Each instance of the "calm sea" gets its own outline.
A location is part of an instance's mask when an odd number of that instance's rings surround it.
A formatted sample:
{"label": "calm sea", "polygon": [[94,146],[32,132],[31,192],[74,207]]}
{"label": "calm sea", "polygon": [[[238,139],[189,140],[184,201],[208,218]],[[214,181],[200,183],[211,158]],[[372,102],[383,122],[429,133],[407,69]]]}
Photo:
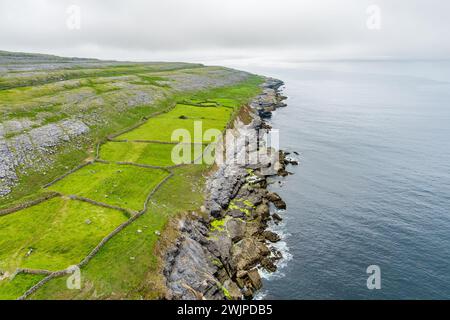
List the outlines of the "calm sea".
{"label": "calm sea", "polygon": [[[286,200],[289,209],[282,214],[284,221],[277,229],[283,233],[283,242],[279,244],[287,257],[277,274],[266,276],[263,297],[277,299],[417,299],[450,298],[450,62],[318,62],[293,64],[280,67],[247,66],[247,70],[283,79],[286,84],[285,93],[288,97],[288,107],[277,111],[272,120],[273,127],[280,129],[281,147],[286,150],[300,152],[301,166],[290,168],[294,175],[271,187]],[[378,265],[381,269],[381,290],[369,290],[366,285],[367,276],[366,269],[369,265]]]}

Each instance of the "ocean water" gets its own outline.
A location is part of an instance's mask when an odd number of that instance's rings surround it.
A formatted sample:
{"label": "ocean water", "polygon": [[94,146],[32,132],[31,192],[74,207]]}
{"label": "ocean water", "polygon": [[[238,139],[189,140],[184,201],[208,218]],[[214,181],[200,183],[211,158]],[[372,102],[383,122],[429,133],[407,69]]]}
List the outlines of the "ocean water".
{"label": "ocean water", "polygon": [[[288,168],[295,174],[270,187],[286,200],[288,209],[281,214],[285,220],[277,229],[283,233],[283,242],[279,244],[287,256],[278,273],[265,276],[263,298],[279,299],[450,299],[450,62],[315,62],[278,66],[246,66],[249,71],[276,77],[285,81],[288,107],[278,110],[271,121],[274,128],[280,129],[281,147],[286,150],[300,152],[301,165]],[[368,290],[366,283],[368,276],[365,269],[370,265],[378,265],[381,270],[381,290]]]}

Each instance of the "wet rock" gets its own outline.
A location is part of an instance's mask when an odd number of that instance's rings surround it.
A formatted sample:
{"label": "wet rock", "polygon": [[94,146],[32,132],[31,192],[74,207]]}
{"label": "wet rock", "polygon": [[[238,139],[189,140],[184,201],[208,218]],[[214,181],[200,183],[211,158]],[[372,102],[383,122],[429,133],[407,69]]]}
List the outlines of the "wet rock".
{"label": "wet rock", "polygon": [[273,247],[271,247],[271,250],[272,254],[271,259],[275,261],[275,260],[279,260],[283,258],[283,256],[282,252],[277,249]]}
{"label": "wet rock", "polygon": [[265,239],[273,243],[275,243],[281,240],[279,235],[271,231],[264,231],[263,234],[264,239]]}
{"label": "wet rock", "polygon": [[284,162],[285,164],[298,165],[299,163],[299,162],[296,158],[290,157],[285,157]]}
{"label": "wet rock", "polygon": [[273,203],[276,208],[281,210],[285,210],[287,206],[286,207],[286,203],[282,200],[277,200],[279,201],[274,201]]}
{"label": "wet rock", "polygon": [[285,177],[289,175],[289,172],[283,169],[279,169],[277,174],[282,177]]}
{"label": "wet rock", "polygon": [[272,216],[273,220],[277,222],[277,221],[279,222],[283,220],[281,216],[277,213],[273,213]]}
{"label": "wet rock", "polygon": [[261,266],[266,270],[269,272],[275,272],[277,270],[277,266],[275,265],[274,260],[273,258],[265,257],[261,262]]}
{"label": "wet rock", "polygon": [[281,198],[277,193],[273,192],[268,192],[266,196],[266,199],[272,202],[278,201],[282,199]]}
{"label": "wet rock", "polygon": [[274,204],[277,209],[286,209],[286,204],[277,193],[269,192],[266,196],[266,198]]}

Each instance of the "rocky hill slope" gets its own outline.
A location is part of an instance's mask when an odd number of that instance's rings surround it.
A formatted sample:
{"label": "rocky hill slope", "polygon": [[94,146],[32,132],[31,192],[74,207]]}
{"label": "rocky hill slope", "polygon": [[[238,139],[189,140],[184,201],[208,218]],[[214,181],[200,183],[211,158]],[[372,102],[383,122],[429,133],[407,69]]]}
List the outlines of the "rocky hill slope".
{"label": "rocky hill slope", "polygon": [[172,102],[179,93],[229,85],[247,79],[248,73],[220,67],[207,67],[199,64],[177,63],[136,63],[74,58],[65,58],[46,55],[19,53],[0,51],[0,203],[16,198],[15,189],[19,189],[16,197],[26,195],[37,183],[30,183],[27,179],[31,177],[41,185],[50,181],[62,172],[66,171],[88,155],[88,148],[111,132],[116,132],[165,107]]}

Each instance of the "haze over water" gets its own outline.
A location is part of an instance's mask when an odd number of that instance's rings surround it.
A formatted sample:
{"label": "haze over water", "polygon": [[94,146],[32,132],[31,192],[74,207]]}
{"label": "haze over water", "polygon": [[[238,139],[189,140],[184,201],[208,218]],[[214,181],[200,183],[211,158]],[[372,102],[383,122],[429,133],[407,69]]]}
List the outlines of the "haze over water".
{"label": "haze over water", "polygon": [[[402,62],[320,62],[314,63],[301,63],[282,68],[248,66],[249,71],[276,77],[285,81],[289,107],[276,111],[271,122],[274,128],[280,128],[281,148],[300,152],[301,166],[288,168],[296,174],[288,177],[282,187],[272,186],[287,202],[288,208],[281,228],[286,235],[285,240],[292,258],[278,274],[265,281],[265,297],[277,299],[358,299],[383,298],[392,299],[423,298],[427,299],[450,298],[450,62]],[[368,290],[366,268],[373,264],[381,266],[382,290]]]}

